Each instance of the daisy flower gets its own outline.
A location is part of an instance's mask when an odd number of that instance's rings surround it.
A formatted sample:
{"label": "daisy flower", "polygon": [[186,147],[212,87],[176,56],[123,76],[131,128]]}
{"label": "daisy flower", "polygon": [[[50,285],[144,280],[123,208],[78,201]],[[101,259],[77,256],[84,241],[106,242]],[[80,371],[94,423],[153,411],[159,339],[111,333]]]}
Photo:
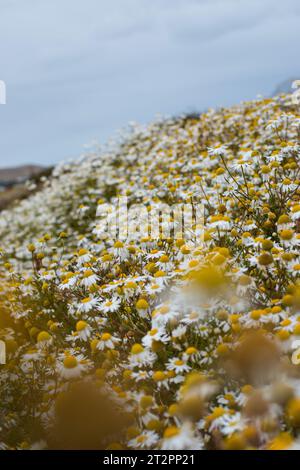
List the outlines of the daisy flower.
{"label": "daisy flower", "polygon": [[154,447],[157,443],[159,439],[159,437],[157,433],[153,431],[144,431],[144,432],[128,442],[129,447],[133,448],[134,449],[150,449]]}
{"label": "daisy flower", "polygon": [[111,313],[116,312],[119,308],[121,304],[121,300],[116,297],[113,297],[109,300],[107,300],[101,303],[99,307],[100,310],[104,313]]}
{"label": "daisy flower", "polygon": [[90,362],[81,354],[76,355],[64,354],[60,359],[57,364],[57,370],[60,376],[64,379],[73,379],[77,378],[81,376],[89,370],[91,366]]}
{"label": "daisy flower", "polygon": [[91,297],[87,297],[83,299],[82,299],[80,304],[78,306],[78,312],[83,313],[87,313],[94,309],[99,307],[99,302],[97,298]]}
{"label": "daisy flower", "polygon": [[90,338],[91,334],[91,328],[88,324],[88,323],[82,320],[81,320],[76,323],[76,336],[81,339],[81,340],[86,341]]}
{"label": "daisy flower", "polygon": [[105,349],[115,349],[116,345],[120,342],[120,339],[107,332],[103,332],[97,344],[97,349],[101,351]]}
{"label": "daisy flower", "polygon": [[170,359],[167,364],[167,369],[170,370],[174,370],[176,374],[181,374],[187,372],[191,369],[191,367],[187,365],[185,361],[175,357],[175,358]]}
{"label": "daisy flower", "polygon": [[170,340],[169,336],[165,333],[164,329],[161,329],[155,328],[149,331],[148,331],[147,335],[143,337],[142,342],[142,343],[145,347],[150,348],[152,347],[153,342],[157,342],[166,343]]}
{"label": "daisy flower", "polygon": [[198,433],[197,437],[190,423],[186,423],[181,426],[182,427],[172,426],[165,429],[161,445],[161,450],[199,450],[203,449],[204,444],[202,438]]}
{"label": "daisy flower", "polygon": [[133,345],[131,349],[131,353],[129,359],[129,363],[130,367],[134,367],[138,366],[139,367],[147,365],[152,365],[156,356],[150,351],[144,349],[142,345],[137,343]]}
{"label": "daisy flower", "polygon": [[87,288],[88,288],[96,284],[98,284],[97,283],[99,279],[97,275],[91,270],[86,270],[83,274],[83,278],[81,281],[81,285],[82,285]]}

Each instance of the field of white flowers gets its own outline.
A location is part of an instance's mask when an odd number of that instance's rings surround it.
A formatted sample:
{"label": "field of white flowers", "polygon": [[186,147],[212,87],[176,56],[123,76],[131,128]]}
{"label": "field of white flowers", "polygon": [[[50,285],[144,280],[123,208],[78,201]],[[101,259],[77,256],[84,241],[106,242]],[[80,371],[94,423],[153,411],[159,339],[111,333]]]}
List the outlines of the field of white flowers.
{"label": "field of white flowers", "polygon": [[[136,127],[126,139],[102,151],[96,150],[78,161],[58,166],[42,190],[0,215],[0,338],[6,345],[6,365],[0,365],[0,449],[300,449],[300,255],[300,116],[297,108],[287,96],[247,102],[229,109],[211,110],[201,115],[158,121],[144,128]],[[97,211],[104,203],[116,204],[119,196],[127,196],[129,205],[141,204],[150,209],[161,202],[170,205],[192,201],[205,207],[204,242],[195,243],[193,236],[155,239],[138,229],[125,240],[116,240],[103,230],[105,219],[96,218]],[[163,223],[172,225],[172,217]]]}

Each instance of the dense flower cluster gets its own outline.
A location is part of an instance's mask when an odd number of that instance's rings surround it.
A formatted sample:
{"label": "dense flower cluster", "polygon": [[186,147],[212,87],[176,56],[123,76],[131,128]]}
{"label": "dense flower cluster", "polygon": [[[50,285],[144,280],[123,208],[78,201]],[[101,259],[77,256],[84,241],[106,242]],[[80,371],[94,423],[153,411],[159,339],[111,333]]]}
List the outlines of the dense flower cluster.
{"label": "dense flower cluster", "polygon": [[[34,449],[40,448],[175,449],[264,449],[299,448],[300,404],[300,258],[299,254],[300,236],[300,114],[287,96],[244,103],[231,109],[210,110],[203,115],[158,121],[144,128],[134,127],[131,135],[113,147],[84,156],[80,161],[60,165],[42,190],[0,216],[1,276],[0,295],[0,337],[6,344],[7,364],[0,366],[0,448]],[[138,203],[150,208],[161,201],[169,205],[191,201],[205,206],[205,229],[202,243],[176,237],[155,239],[138,229],[126,241],[113,239],[102,229],[106,221],[96,217],[97,208],[106,203],[116,204],[118,196],[126,196],[130,205]]]}

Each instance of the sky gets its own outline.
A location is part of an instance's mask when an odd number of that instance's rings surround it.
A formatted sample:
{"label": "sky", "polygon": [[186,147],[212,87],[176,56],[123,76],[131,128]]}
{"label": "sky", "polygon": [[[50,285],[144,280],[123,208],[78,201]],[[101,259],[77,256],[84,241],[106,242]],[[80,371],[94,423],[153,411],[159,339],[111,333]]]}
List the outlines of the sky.
{"label": "sky", "polygon": [[86,150],[84,145],[96,140],[102,144],[114,136],[131,121],[147,123],[160,114],[168,116],[191,112],[200,112],[210,107],[224,106],[254,98],[259,94],[270,96],[279,83],[289,78],[300,78],[299,48],[300,36],[300,0],[0,0],[0,79],[6,83],[6,105],[0,105],[0,167],[28,164],[52,165],[64,159],[80,156]]}

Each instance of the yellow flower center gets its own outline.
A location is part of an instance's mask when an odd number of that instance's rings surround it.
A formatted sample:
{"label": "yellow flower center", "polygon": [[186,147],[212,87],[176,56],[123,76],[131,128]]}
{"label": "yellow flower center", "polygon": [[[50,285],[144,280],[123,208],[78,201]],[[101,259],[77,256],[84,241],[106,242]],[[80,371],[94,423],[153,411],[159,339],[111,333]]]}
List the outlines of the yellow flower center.
{"label": "yellow flower center", "polygon": [[292,239],[294,234],[293,230],[281,230],[279,234],[282,239],[287,241]]}
{"label": "yellow flower center", "polygon": [[258,320],[260,318],[261,314],[262,313],[258,310],[253,310],[255,311],[252,311],[250,315],[253,320]]}
{"label": "yellow flower center", "polygon": [[130,289],[135,289],[137,288],[137,284],[133,281],[128,281],[130,282],[126,283],[125,288]]}
{"label": "yellow flower center", "polygon": [[139,310],[146,310],[149,306],[148,302],[144,299],[139,299],[136,304],[136,308]]}
{"label": "yellow flower center", "polygon": [[144,350],[144,349],[141,344],[136,343],[136,344],[133,345],[131,349],[131,353],[134,355],[142,353]]}
{"label": "yellow flower center", "polygon": [[153,375],[153,379],[157,382],[162,381],[165,379],[165,373],[162,371],[156,371]]}
{"label": "yellow flower center", "polygon": [[164,438],[168,439],[173,437],[177,436],[180,432],[179,428],[175,426],[171,426],[171,427],[166,428],[164,432]]}
{"label": "yellow flower center", "polygon": [[84,321],[78,321],[76,325],[76,331],[78,332],[83,330],[87,327],[87,323]]}
{"label": "yellow flower center", "polygon": [[124,246],[124,245],[121,241],[117,241],[116,243],[115,241],[114,248],[123,248]]}
{"label": "yellow flower center", "polygon": [[85,278],[90,277],[93,273],[93,271],[92,270],[88,270],[84,272],[84,276]]}
{"label": "yellow flower center", "polygon": [[80,257],[81,256],[82,256],[88,253],[89,252],[85,249],[80,249],[78,253]]}
{"label": "yellow flower center", "polygon": [[107,341],[111,339],[111,334],[106,332],[107,333],[103,333],[101,337],[102,342],[103,341]]}
{"label": "yellow flower center", "polygon": [[51,339],[51,335],[47,332],[46,331],[42,331],[38,334],[37,339],[38,342],[42,342],[47,341]]}
{"label": "yellow flower center", "polygon": [[155,336],[157,334],[158,330],[159,329],[154,328],[156,329],[153,329],[149,332],[150,336]]}
{"label": "yellow flower center", "polygon": [[180,360],[177,360],[173,363],[177,366],[181,366],[184,365],[184,361]]}
{"label": "yellow flower center", "polygon": [[63,363],[65,368],[70,369],[74,368],[78,365],[78,361],[77,361],[76,357],[70,355],[70,356],[65,357],[64,361]]}

